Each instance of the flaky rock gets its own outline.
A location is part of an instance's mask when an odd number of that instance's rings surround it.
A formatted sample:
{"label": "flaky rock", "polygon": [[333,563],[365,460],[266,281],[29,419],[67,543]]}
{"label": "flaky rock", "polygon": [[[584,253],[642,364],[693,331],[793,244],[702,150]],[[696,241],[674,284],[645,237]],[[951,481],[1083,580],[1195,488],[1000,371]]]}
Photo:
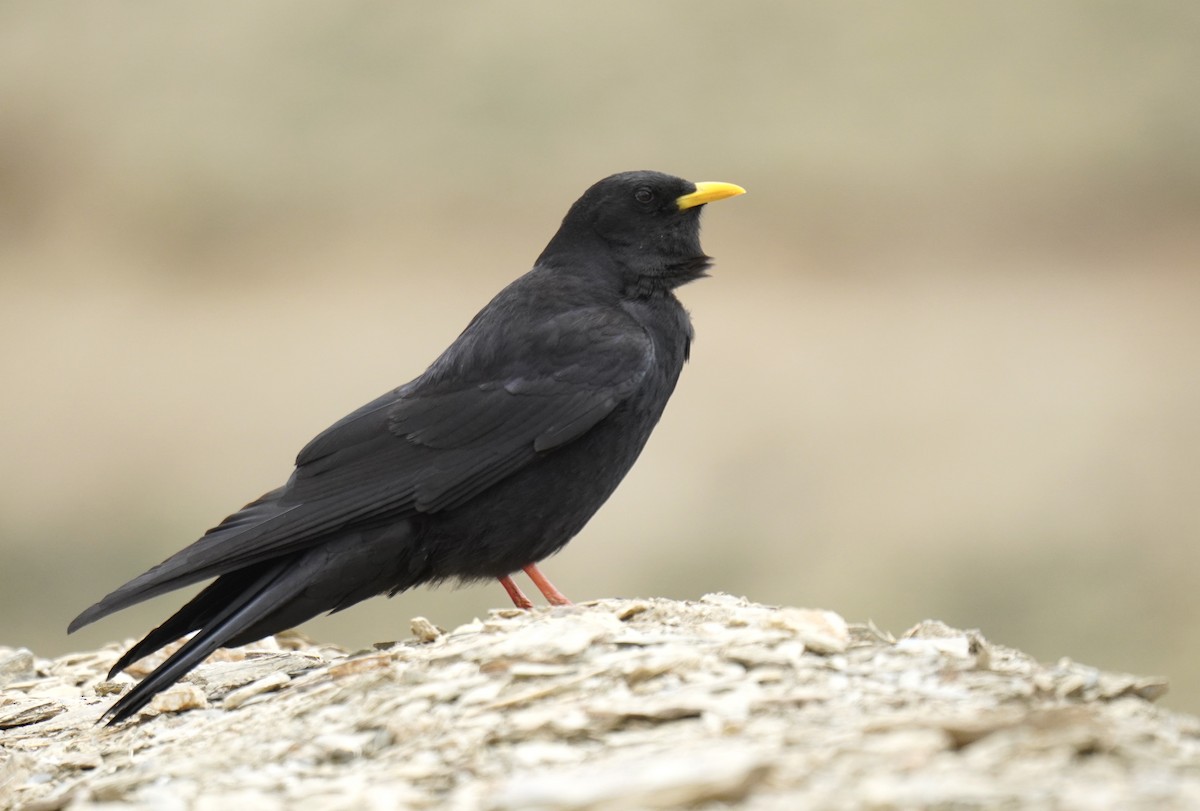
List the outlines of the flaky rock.
{"label": "flaky rock", "polygon": [[752,809],[1063,808],[1163,809],[1200,807],[1200,721],[1156,708],[1151,702],[1166,688],[1162,680],[1107,673],[1065,660],[1047,666],[972,632],[927,621],[896,639],[870,626],[850,625],[832,612],[770,607],[722,594],[696,601],[618,600],[527,612],[505,610],[444,633],[428,620],[413,621],[415,638],[351,654],[290,635],[214,656],[130,723],[107,729],[94,723],[130,677],[106,684],[102,675],[120,653],[116,646],[48,661],[10,651],[12,679],[0,699],[0,808],[89,809],[111,803],[186,809],[229,808],[642,809],[715,805]]}

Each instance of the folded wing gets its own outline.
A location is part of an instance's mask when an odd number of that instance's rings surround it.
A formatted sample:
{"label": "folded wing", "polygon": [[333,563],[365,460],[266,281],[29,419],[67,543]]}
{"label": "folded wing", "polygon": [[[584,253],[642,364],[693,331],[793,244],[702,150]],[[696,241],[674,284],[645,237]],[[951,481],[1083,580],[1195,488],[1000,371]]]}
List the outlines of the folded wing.
{"label": "folded wing", "polygon": [[[433,513],[459,506],[535,459],[579,438],[620,406],[640,385],[654,362],[652,343],[639,326],[614,309],[575,309],[546,320],[522,335],[510,335],[501,346],[480,346],[460,339],[420,378],[373,401],[327,429],[300,451],[295,472],[288,483],[235,513],[190,546],[126,584],[81,614],[71,625],[71,631],[125,607],[173,589],[306,549],[359,522],[402,519],[418,512]],[[456,375],[439,373],[452,366]]]}

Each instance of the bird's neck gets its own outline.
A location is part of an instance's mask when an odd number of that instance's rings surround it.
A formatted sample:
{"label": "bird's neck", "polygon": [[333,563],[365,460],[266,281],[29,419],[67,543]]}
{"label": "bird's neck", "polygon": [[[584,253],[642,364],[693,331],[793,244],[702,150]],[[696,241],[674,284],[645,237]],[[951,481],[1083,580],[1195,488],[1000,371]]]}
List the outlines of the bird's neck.
{"label": "bird's neck", "polygon": [[687,258],[675,258],[660,264],[656,263],[653,267],[630,267],[624,276],[622,294],[625,298],[648,298],[669,293],[676,288],[706,276],[712,258],[701,255]]}
{"label": "bird's neck", "polygon": [[617,243],[592,230],[562,229],[550,242],[535,264],[589,277],[597,281],[607,276],[608,284],[614,284],[623,298],[644,298],[665,294],[678,287],[705,276],[712,259],[698,250],[698,245],[680,244],[669,246],[674,250],[648,251],[637,246]]}

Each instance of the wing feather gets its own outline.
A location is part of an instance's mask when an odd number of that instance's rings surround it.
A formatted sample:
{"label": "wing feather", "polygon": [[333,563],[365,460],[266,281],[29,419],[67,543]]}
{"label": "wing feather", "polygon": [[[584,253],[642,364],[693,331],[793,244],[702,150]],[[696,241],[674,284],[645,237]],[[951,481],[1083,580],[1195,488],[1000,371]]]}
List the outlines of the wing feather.
{"label": "wing feather", "polygon": [[641,327],[618,310],[597,307],[567,311],[507,340],[486,347],[460,338],[425,375],[368,403],[314,438],[298,455],[296,469],[288,483],[232,515],[194,543],[120,588],[77,618],[74,628],[157,594],[304,549],[355,523],[402,518],[418,512],[434,513],[463,504],[543,454],[571,443],[607,417],[636,390],[654,363],[652,343]]}

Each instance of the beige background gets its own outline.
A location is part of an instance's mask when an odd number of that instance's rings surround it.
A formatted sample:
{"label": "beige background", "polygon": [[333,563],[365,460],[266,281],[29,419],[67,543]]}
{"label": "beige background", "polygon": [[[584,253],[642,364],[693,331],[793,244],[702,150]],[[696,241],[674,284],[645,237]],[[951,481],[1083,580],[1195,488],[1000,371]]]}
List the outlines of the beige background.
{"label": "beige background", "polygon": [[[1049,658],[1068,654],[1095,665],[1171,676],[1173,707],[1200,711],[1200,600],[1196,595],[1200,491],[1200,7],[1193,3],[687,3],[329,4],[284,0],[250,4],[3,4],[0,13],[0,642],[51,655],[145,632],[183,599],[164,597],[67,638],[63,629],[73,614],[287,476],[293,455],[310,436],[364,401],[416,375],[500,287],[529,267],[569,205],[588,184],[616,170],[647,168],[745,185],[752,193],[706,211],[705,248],[718,259],[713,278],[681,291],[698,327],[692,362],[644,458],[599,517],[545,570],[572,597],[733,592],[761,601],[823,607],[897,631],[932,616]],[[380,599],[307,627],[313,635],[352,646],[404,636],[413,614],[449,627],[506,601],[498,585]]]}

